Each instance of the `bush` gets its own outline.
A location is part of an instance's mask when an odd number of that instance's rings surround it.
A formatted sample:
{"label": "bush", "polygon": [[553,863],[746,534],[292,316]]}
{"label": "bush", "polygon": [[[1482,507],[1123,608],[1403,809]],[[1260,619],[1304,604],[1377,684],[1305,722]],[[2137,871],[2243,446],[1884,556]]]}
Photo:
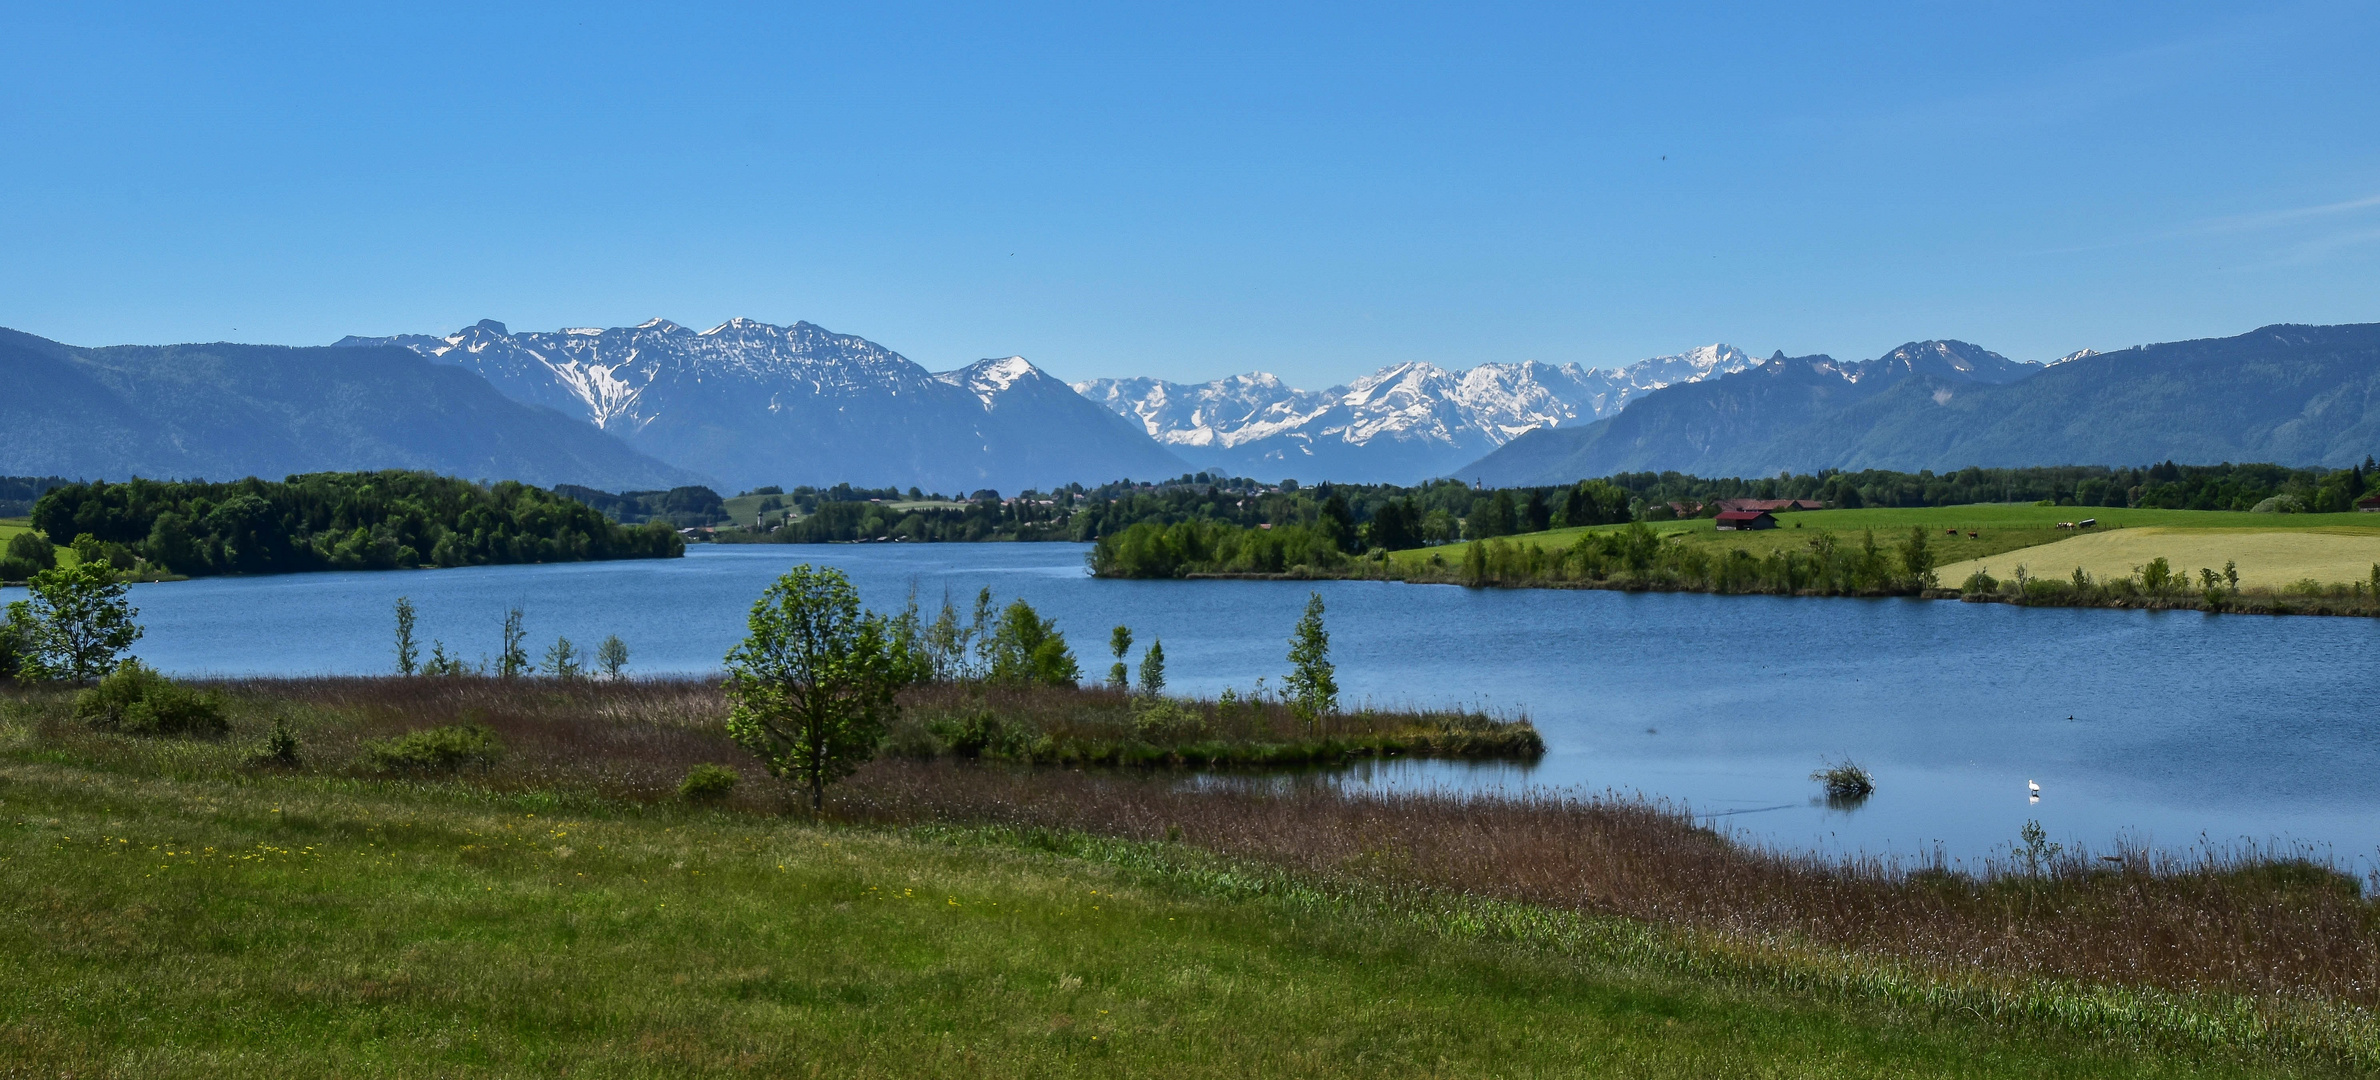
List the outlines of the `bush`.
{"label": "bush", "polygon": [[504,753],[501,741],[491,729],[475,724],[445,726],[417,731],[398,737],[368,744],[367,752],[370,762],[380,770],[396,772],[422,772],[451,771],[468,764],[475,764],[484,769],[494,764]]}
{"label": "bush", "polygon": [[706,763],[697,765],[689,771],[678,790],[681,797],[689,802],[710,803],[721,801],[730,795],[740,778],[735,771],[719,765]]}
{"label": "bush", "polygon": [[77,694],[74,713],[95,728],[138,735],[188,736],[219,736],[229,730],[220,698],[212,693],[200,693],[179,685],[136,660],[128,660],[92,687]]}
{"label": "bush", "polygon": [[295,768],[301,764],[298,741],[288,726],[285,718],[276,718],[273,728],[263,746],[248,756],[247,764],[254,767]]}
{"label": "bush", "polygon": [[1849,800],[1862,799],[1872,794],[1875,789],[1873,775],[1862,766],[1848,760],[1833,764],[1811,775],[1811,779],[1821,782],[1829,800]]}

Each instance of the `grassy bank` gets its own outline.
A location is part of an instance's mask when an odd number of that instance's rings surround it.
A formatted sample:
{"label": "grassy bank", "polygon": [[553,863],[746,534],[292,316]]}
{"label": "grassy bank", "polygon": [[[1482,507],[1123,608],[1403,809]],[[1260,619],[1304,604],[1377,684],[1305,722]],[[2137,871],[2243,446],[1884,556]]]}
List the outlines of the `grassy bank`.
{"label": "grassy bank", "polygon": [[[830,825],[785,817],[773,792],[693,809],[645,778],[716,749],[717,731],[674,715],[683,687],[616,687],[546,728],[496,719],[538,686],[486,686],[476,708],[506,730],[507,755],[487,772],[380,777],[346,753],[383,718],[315,683],[234,686],[233,734],[218,743],[142,740],[78,730],[50,694],[0,693],[0,932],[0,1061],[21,1075],[699,1075],[1107,1075],[2152,1076],[2343,1075],[2372,1063],[2368,907],[2335,877],[2293,864],[2161,865],[2142,855],[2111,871],[2064,854],[1991,880],[1779,859],[1740,849],[1657,808],[1592,802],[1464,803],[1442,799],[1340,800],[1315,791],[1191,790],[1141,774],[880,761],[838,790]],[[276,719],[298,732],[304,765],[262,769],[242,761]]]}

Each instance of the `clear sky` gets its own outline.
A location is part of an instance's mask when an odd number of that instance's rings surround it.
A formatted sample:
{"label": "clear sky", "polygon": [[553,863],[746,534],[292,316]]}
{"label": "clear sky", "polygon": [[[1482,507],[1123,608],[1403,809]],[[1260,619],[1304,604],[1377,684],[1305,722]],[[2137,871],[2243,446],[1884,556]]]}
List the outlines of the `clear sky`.
{"label": "clear sky", "polygon": [[1306,6],[1265,4],[732,7],[10,4],[0,47],[0,324],[80,344],[206,340],[324,343],[343,335],[443,331],[487,316],[536,330],[670,318],[700,328],[737,315],[863,334],[936,369],[1018,352],[1063,378],[1139,374],[1194,380],[1259,369],[1319,387],[1401,360],[1618,363],[1707,343],[1864,359],[1909,339],[1955,336],[2024,360],[2295,322],[2380,320],[2380,5],[1893,3],[1794,13],[1792,5]]}

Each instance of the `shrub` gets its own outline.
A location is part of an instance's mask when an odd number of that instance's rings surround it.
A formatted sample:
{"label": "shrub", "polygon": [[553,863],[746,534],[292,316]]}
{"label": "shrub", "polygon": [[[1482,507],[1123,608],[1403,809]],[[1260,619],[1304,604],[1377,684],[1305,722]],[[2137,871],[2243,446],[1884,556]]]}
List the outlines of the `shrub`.
{"label": "shrub", "polygon": [[1873,776],[1868,770],[1853,761],[1845,761],[1832,764],[1812,774],[1811,779],[1821,782],[1828,798],[1832,800],[1860,799],[1871,795],[1875,789]]}
{"label": "shrub", "polygon": [[412,732],[402,736],[368,744],[367,755],[372,764],[383,771],[410,772],[450,771],[474,763],[483,769],[493,765],[502,755],[503,746],[493,731],[481,725],[465,724],[444,726]]}
{"label": "shrub", "polygon": [[247,757],[247,764],[254,767],[295,768],[301,764],[298,740],[288,726],[285,718],[277,718],[265,744]]}
{"label": "shrub", "polygon": [[75,714],[95,728],[138,735],[191,736],[218,736],[229,730],[220,698],[212,693],[202,693],[183,687],[136,660],[128,660],[92,687],[76,695]]}
{"label": "shrub", "polygon": [[997,756],[1007,751],[1016,740],[999,718],[986,708],[976,707],[953,716],[938,717],[927,725],[927,730],[960,758],[975,759],[990,751]]}
{"label": "shrub", "polygon": [[710,803],[725,800],[740,780],[739,774],[727,767],[706,763],[697,765],[688,772],[678,789],[680,796],[689,802]]}

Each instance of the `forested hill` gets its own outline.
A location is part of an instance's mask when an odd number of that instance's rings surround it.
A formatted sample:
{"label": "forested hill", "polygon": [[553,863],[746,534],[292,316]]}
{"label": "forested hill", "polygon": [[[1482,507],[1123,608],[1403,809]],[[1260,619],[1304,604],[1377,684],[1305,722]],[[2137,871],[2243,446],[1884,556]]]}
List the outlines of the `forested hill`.
{"label": "forested hill", "polygon": [[0,473],[122,479],[134,476],[277,476],[333,470],[401,468],[546,485],[568,482],[611,488],[664,488],[701,481],[696,475],[645,456],[612,436],[549,409],[513,401],[467,370],[432,363],[403,348],[297,348],[226,343],[82,348],[0,328]]}
{"label": "forested hill", "polygon": [[[2294,466],[2347,467],[2380,444],[2380,323],[2336,326],[2270,326],[2236,337],[2140,346],[2033,369],[1954,342],[1916,343],[1877,361],[1849,365],[1824,357],[1777,357],[1751,370],[1646,394],[1618,415],[1583,427],[1533,431],[1480,460],[1460,475],[1494,486],[1549,485],[1623,472],[1672,470],[1703,475],[1764,475],[1874,469],[1909,471],[2159,461],[2262,461]],[[1887,364],[1910,351],[1971,351],[1992,362]]]}
{"label": "forested hill", "polygon": [[624,526],[580,502],[512,481],[483,486],[422,472],[300,474],[280,483],[250,479],[227,483],[148,481],[76,483],[48,490],[33,507],[33,524],[57,544],[91,536],[109,560],[128,570],[141,562],[186,575],[560,562],[681,556],[684,543],[666,523]]}

